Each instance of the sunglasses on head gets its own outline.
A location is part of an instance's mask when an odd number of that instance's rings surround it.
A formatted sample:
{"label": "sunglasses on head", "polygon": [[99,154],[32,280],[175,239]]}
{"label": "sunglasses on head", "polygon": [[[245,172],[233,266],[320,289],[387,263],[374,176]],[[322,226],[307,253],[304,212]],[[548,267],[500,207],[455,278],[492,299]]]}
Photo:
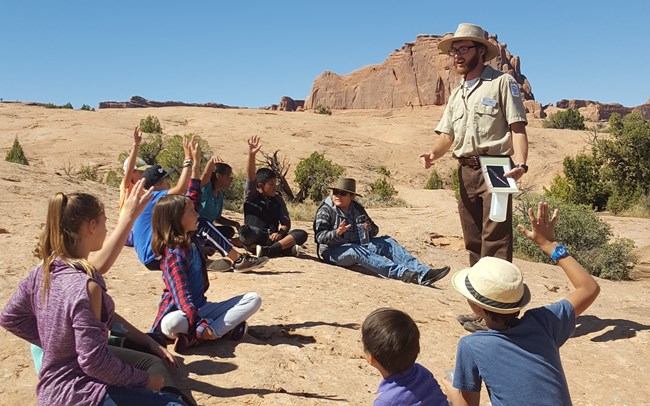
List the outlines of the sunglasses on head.
{"label": "sunglasses on head", "polygon": [[350,193],[349,192],[341,190],[332,190],[332,194],[336,196],[346,196]]}

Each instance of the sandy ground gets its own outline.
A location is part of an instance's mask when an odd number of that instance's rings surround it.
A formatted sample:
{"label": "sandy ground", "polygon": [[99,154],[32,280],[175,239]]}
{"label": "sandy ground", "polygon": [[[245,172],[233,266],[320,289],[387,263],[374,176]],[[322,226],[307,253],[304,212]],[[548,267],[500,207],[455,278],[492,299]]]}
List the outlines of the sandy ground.
{"label": "sandy ground", "polygon": [[[434,265],[449,264],[455,271],[467,266],[453,192],[422,190],[429,173],[420,168],[417,157],[431,143],[431,129],[440,117],[441,108],[335,112],[331,117],[307,113],[280,113],[255,110],[227,110],[184,108],[109,110],[94,112],[54,110],[0,102],[0,154],[4,155],[17,135],[32,166],[26,167],[0,161],[0,307],[6,303],[19,281],[37,263],[31,253],[45,216],[47,199],[55,192],[87,191],[98,195],[106,205],[111,229],[115,224],[118,190],[97,183],[76,181],[65,175],[64,167],[98,163],[105,170],[119,167],[116,156],[131,147],[131,128],[149,113],[159,117],[167,134],[196,132],[209,141],[213,149],[237,170],[244,170],[246,136],[260,134],[267,153],[279,149],[292,166],[315,150],[345,167],[347,176],[357,177],[362,187],[379,177],[378,166],[386,166],[408,207],[368,210],[383,232],[393,236],[422,260]],[[249,273],[212,273],[208,299],[216,301],[250,291],[259,292],[264,302],[261,310],[251,318],[251,333],[242,343],[214,342],[179,357],[178,379],[201,405],[358,405],[371,403],[381,376],[363,359],[359,327],[366,315],[377,307],[390,306],[407,311],[420,326],[422,351],[418,360],[439,377],[453,366],[457,339],[466,334],[454,317],[468,310],[466,303],[452,288],[447,277],[434,289],[378,278],[320,263],[315,256],[315,245],[310,237],[301,258],[273,259],[266,267]],[[562,348],[563,363],[575,405],[645,405],[649,400],[650,356],[650,318],[646,301],[650,294],[650,280],[644,277],[650,257],[650,220],[604,216],[617,235],[635,240],[642,260],[635,281],[617,282],[599,280],[603,291],[597,301],[578,321],[576,333]],[[162,288],[160,273],[145,270],[131,249],[125,249],[106,279],[118,311],[143,330],[150,328]],[[522,185],[537,191],[561,171],[562,158],[584,148],[583,133],[543,129],[538,121],[530,120],[530,171]],[[0,334],[0,404],[35,404],[34,390],[36,379],[27,343],[2,330]],[[558,267],[516,260],[533,292],[532,307],[562,299],[570,289],[568,282]],[[449,173],[454,163],[449,157],[435,164],[440,173]],[[299,222],[294,226],[311,230],[311,223]],[[484,392],[482,404],[490,404]]]}

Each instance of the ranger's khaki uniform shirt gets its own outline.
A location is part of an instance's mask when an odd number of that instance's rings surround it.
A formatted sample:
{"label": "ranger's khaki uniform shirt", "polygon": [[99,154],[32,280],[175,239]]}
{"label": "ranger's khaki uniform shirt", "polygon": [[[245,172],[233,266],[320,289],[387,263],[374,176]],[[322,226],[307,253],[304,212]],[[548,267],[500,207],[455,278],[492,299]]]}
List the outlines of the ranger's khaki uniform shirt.
{"label": "ranger's khaki uniform shirt", "polygon": [[486,65],[477,83],[469,89],[465,89],[465,81],[453,90],[442,118],[435,130],[438,133],[446,133],[451,135],[455,138],[452,149],[454,157],[467,157],[476,155],[509,156],[513,154],[512,138],[509,126],[513,123],[520,122],[527,123],[526,114],[518,84],[512,76],[498,71]]}

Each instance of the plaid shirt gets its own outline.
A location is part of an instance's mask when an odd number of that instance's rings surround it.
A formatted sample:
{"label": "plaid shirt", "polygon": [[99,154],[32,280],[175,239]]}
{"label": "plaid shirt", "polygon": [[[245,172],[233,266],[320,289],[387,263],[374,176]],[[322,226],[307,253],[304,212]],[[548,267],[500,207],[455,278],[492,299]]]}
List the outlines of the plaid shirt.
{"label": "plaid shirt", "polygon": [[[192,252],[199,252],[204,283],[204,293],[210,287],[204,259],[199,250],[193,250],[194,246],[199,246],[193,234],[191,246],[188,250],[179,246],[166,248],[161,263],[162,276],[165,287],[161,299],[158,312],[151,331],[159,330],[162,319],[172,311],[179,310],[184,311],[189,323],[189,335],[194,334],[198,339],[204,329],[208,326],[208,322],[200,317],[197,306],[195,306],[190,289],[189,276]],[[196,179],[190,179],[186,196],[193,202],[195,210],[199,211],[201,198],[200,181]]]}

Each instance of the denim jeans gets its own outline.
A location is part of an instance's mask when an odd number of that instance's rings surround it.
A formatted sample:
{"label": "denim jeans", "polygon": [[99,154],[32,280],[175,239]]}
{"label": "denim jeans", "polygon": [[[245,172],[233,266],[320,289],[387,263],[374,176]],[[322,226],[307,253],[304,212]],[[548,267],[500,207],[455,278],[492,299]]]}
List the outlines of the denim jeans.
{"label": "denim jeans", "polygon": [[[256,293],[247,293],[247,294],[234,297],[223,302],[214,303],[209,301],[199,309],[199,317],[209,320],[210,326],[218,337],[221,337],[227,333],[243,321],[251,317],[254,313],[258,311],[261,305],[261,297]],[[189,329],[189,324],[184,312],[180,310],[176,310],[169,313],[163,317],[160,326],[162,333],[168,338],[173,339],[180,333],[187,334]]]}
{"label": "denim jeans", "polygon": [[399,279],[406,270],[419,273],[418,282],[420,282],[430,267],[420,262],[407,250],[389,236],[370,238],[370,242],[366,247],[358,244],[349,243],[328,247],[322,254],[323,260],[329,263],[345,267],[356,265],[360,265],[382,276],[390,278]]}
{"label": "denim jeans", "polygon": [[106,395],[101,406],[120,406],[124,405],[153,406],[187,406],[185,402],[180,399],[178,395],[166,392],[155,392],[147,388],[141,387],[127,387],[107,386]]}

